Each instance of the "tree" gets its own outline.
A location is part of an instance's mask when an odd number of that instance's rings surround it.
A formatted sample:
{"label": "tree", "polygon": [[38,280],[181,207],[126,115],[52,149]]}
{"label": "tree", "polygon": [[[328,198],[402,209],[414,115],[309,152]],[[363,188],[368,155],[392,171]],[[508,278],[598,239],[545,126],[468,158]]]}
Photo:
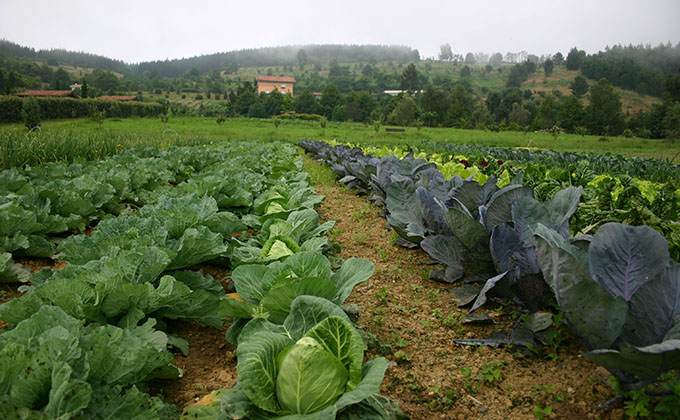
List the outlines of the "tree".
{"label": "tree", "polygon": [[554,67],[554,62],[550,59],[549,58],[544,61],[543,66],[546,77],[550,76],[552,74]]}
{"label": "tree", "polygon": [[304,49],[300,49],[297,54],[297,60],[301,70],[305,68],[303,67],[307,64],[308,60],[308,57],[306,52]]}
{"label": "tree", "polygon": [[411,126],[415,122],[416,108],[415,102],[409,95],[402,95],[393,111],[390,114],[388,118],[388,123],[401,126]]}
{"label": "tree", "polygon": [[501,53],[497,52],[497,53],[492,54],[490,58],[489,59],[489,64],[494,66],[498,66],[502,64],[503,62],[503,56]]}
{"label": "tree", "polygon": [[64,90],[68,89],[71,83],[69,74],[61,67],[53,74],[52,87],[53,90]]}
{"label": "tree", "polygon": [[578,98],[582,97],[584,95],[588,92],[589,86],[587,81],[585,77],[578,75],[574,80],[574,81],[569,84],[569,87],[572,92],[572,94]]}
{"label": "tree", "polygon": [[469,66],[467,65],[465,65],[461,70],[461,77],[469,77],[471,74],[471,70]]}
{"label": "tree", "polygon": [[327,83],[322,93],[320,101],[321,113],[325,116],[330,120],[333,121],[333,111],[337,106],[342,104],[343,100],[342,95],[337,87],[332,83]]}
{"label": "tree", "polygon": [[267,95],[264,101],[264,106],[267,116],[275,116],[280,114],[283,104],[284,99],[282,94],[277,90],[279,89],[275,89],[268,95]]}
{"label": "tree", "polygon": [[468,64],[475,64],[476,62],[476,60],[474,55],[472,52],[468,52],[465,57],[465,63]]}
{"label": "tree", "polygon": [[319,104],[313,94],[309,89],[304,89],[300,94],[295,97],[295,109],[296,113],[311,114],[317,114],[318,112]]}
{"label": "tree", "polygon": [[672,75],[666,78],[664,85],[664,89],[665,93],[671,101],[680,102],[680,75]]}
{"label": "tree", "polygon": [[441,61],[451,61],[453,58],[453,53],[450,44],[446,43],[440,46],[439,59]]}
{"label": "tree", "polygon": [[526,126],[530,116],[529,112],[525,110],[523,106],[516,102],[512,104],[512,108],[509,114],[508,119],[509,123],[514,123],[522,127]]}
{"label": "tree", "polygon": [[449,99],[450,106],[447,112],[446,121],[446,125],[449,126],[461,127],[460,120],[470,120],[474,109],[474,100],[472,96],[462,84],[457,84],[452,90]]}
{"label": "tree", "polygon": [[401,77],[401,89],[405,90],[411,94],[418,90],[419,86],[419,74],[414,64],[410,63],[404,70]]}
{"label": "tree", "polygon": [[107,92],[114,92],[119,88],[120,82],[117,76],[113,72],[106,70],[96,70],[92,82],[93,86],[102,91]]}
{"label": "tree", "polygon": [[663,123],[665,127],[666,133],[666,137],[670,139],[676,139],[680,138],[680,102],[675,102],[668,105],[663,119]]}
{"label": "tree", "polygon": [[548,93],[542,101],[537,114],[532,125],[532,128],[537,129],[547,129],[551,128],[557,124],[559,111],[559,103],[555,99],[553,95],[549,94]]}
{"label": "tree", "polygon": [[555,65],[559,66],[560,64],[561,66],[564,61],[564,57],[561,52],[558,52],[552,56],[552,59]]}
{"label": "tree", "polygon": [[87,98],[88,96],[88,87],[87,82],[85,78],[83,78],[81,88],[81,97],[83,98]]}
{"label": "tree", "polygon": [[586,110],[586,125],[590,132],[597,135],[617,135],[621,133],[624,127],[624,120],[622,110],[622,104],[618,95],[611,84],[606,78],[602,78],[590,88],[590,102]]}
{"label": "tree", "polygon": [[421,106],[424,113],[431,113],[434,117],[428,120],[429,125],[438,125],[442,124],[450,103],[447,93],[442,89],[429,83],[426,87],[421,99]]}
{"label": "tree", "polygon": [[558,125],[569,132],[576,132],[576,127],[580,127],[584,125],[585,112],[581,101],[575,96],[570,95],[563,98],[560,102],[560,107],[558,115]]}
{"label": "tree", "polygon": [[259,100],[259,99],[255,93],[255,89],[250,82],[244,82],[237,90],[236,97],[233,102],[234,106],[234,110],[237,115],[247,116],[251,106]]}
{"label": "tree", "polygon": [[582,50],[579,50],[575,47],[570,50],[567,56],[566,61],[566,68],[569,70],[576,70],[580,69],[586,57],[586,52]]}

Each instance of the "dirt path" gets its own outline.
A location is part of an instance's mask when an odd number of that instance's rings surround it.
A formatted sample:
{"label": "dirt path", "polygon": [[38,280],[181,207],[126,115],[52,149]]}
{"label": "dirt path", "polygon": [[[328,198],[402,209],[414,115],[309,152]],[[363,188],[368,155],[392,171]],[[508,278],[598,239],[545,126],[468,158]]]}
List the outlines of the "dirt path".
{"label": "dirt path", "polygon": [[[498,305],[487,305],[481,309],[495,320],[495,326],[469,326],[461,323],[468,311],[455,306],[449,290],[452,286],[428,280],[429,257],[420,250],[407,250],[395,245],[393,233],[385,228],[385,219],[379,216],[379,208],[335,183],[316,184],[317,193],[326,196],[318,209],[322,219],[337,221],[330,238],[340,243],[342,258],[365,257],[376,263],[376,274],[365,283],[355,288],[347,302],[359,304],[361,311],[360,326],[378,336],[383,342],[392,346],[392,354],[384,354],[391,362],[381,389],[384,394],[400,401],[400,408],[414,419],[535,419],[544,411],[544,418],[567,419],[621,419],[626,417],[620,408],[597,414],[591,414],[597,405],[613,397],[614,393],[603,381],[609,374],[582,357],[583,348],[571,337],[558,346],[555,359],[526,355],[506,349],[476,348],[454,344],[452,338],[483,338],[495,329],[505,329],[516,319],[506,310],[498,310]],[[320,165],[306,158],[305,165]]]}

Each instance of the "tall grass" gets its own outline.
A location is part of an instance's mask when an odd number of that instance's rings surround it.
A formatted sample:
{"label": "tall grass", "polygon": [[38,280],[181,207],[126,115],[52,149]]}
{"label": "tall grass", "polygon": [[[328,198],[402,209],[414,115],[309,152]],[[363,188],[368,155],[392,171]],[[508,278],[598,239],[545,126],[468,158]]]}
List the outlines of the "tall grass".
{"label": "tall grass", "polygon": [[114,155],[126,149],[149,146],[166,147],[170,145],[192,145],[208,143],[210,140],[204,137],[189,136],[179,136],[173,133],[150,135],[120,132],[105,130],[88,130],[84,131],[69,129],[45,130],[35,130],[28,132],[24,129],[14,128],[6,130],[0,130],[0,170],[15,167],[33,166],[48,162],[72,162],[77,159],[98,160]]}

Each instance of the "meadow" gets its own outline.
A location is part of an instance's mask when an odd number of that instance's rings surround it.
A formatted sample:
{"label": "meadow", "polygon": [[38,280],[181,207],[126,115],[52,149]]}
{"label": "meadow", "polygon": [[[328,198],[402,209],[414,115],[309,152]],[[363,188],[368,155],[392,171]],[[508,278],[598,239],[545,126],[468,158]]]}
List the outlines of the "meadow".
{"label": "meadow", "polygon": [[7,124],[0,127],[0,169],[16,166],[33,165],[50,161],[72,161],[76,158],[100,159],[130,148],[142,146],[192,145],[227,140],[277,140],[295,143],[302,139],[323,140],[334,140],[370,144],[402,144],[411,142],[430,141],[457,144],[471,144],[500,147],[525,147],[561,151],[616,154],[652,158],[670,159],[675,162],[680,161],[680,144],[671,140],[655,140],[635,138],[588,136],[569,134],[552,135],[546,132],[529,132],[468,130],[451,128],[406,127],[404,132],[387,132],[384,126],[355,123],[326,122],[325,127],[319,122],[265,119],[232,118],[219,125],[213,118],[197,117],[172,117],[167,123],[157,119],[106,119],[101,124],[89,119],[45,121],[40,129],[29,133],[21,124]]}

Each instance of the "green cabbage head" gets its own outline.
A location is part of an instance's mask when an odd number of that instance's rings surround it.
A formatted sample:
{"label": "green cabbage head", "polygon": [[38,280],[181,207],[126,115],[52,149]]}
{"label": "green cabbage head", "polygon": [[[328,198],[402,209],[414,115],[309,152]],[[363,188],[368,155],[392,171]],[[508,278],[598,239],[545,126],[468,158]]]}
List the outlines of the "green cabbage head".
{"label": "green cabbage head", "polygon": [[345,392],[349,376],[349,372],[338,358],[329,352],[312,337],[303,337],[294,344],[284,349],[277,357],[278,374],[276,382],[276,393],[278,401],[283,409],[294,413],[303,414],[315,412],[332,404]]}
{"label": "green cabbage head", "polygon": [[[329,316],[319,322],[305,333],[296,337],[297,327],[271,326],[242,338],[237,348],[239,386],[249,401],[275,418],[279,416],[300,415],[312,419],[333,419],[335,415],[351,406],[376,396],[387,365],[385,359],[379,358],[363,364],[364,344],[360,335],[349,322],[339,316]],[[304,317],[308,321],[312,318]]]}

